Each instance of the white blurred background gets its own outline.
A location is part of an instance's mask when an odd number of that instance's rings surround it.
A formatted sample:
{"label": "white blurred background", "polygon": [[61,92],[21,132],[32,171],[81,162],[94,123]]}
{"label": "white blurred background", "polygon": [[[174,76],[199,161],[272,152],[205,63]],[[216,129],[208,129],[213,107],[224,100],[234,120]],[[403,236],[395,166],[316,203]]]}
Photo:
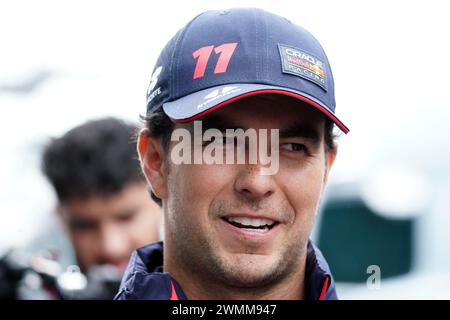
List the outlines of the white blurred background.
{"label": "white blurred background", "polygon": [[152,70],[160,51],[173,34],[197,14],[205,10],[256,6],[286,17],[313,33],[322,44],[332,65],[336,87],[337,113],[350,129],[350,133],[340,139],[339,155],[330,179],[330,191],[339,194],[343,190],[362,199],[375,213],[388,219],[415,219],[412,267],[407,273],[383,282],[379,290],[369,290],[365,284],[342,283],[341,298],[450,298],[450,237],[448,233],[450,225],[450,92],[448,88],[450,71],[450,47],[448,37],[450,30],[449,8],[445,1],[261,1],[229,0],[223,3],[216,1],[39,1],[1,0],[0,5],[0,127],[1,147],[0,172],[0,251],[25,245],[51,220],[56,197],[40,171],[40,151],[50,137],[57,136],[89,119],[105,116],[116,116],[136,121],[145,111],[145,94]]}

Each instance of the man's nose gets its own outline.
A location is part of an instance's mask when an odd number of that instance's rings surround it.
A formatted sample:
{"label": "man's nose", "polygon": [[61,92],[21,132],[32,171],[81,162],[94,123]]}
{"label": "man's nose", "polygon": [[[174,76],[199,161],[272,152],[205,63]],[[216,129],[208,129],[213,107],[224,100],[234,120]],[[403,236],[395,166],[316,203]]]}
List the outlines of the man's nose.
{"label": "man's nose", "polygon": [[113,264],[119,262],[127,256],[129,249],[128,240],[126,236],[122,230],[116,226],[112,225],[106,225],[102,226],[100,240],[100,250],[101,260],[104,260],[104,262]]}
{"label": "man's nose", "polygon": [[261,173],[264,169],[263,165],[257,164],[252,165],[243,165],[235,181],[235,190],[241,195],[250,200],[256,200],[266,198],[270,196],[274,193],[275,189],[275,182],[272,175],[265,175]]}

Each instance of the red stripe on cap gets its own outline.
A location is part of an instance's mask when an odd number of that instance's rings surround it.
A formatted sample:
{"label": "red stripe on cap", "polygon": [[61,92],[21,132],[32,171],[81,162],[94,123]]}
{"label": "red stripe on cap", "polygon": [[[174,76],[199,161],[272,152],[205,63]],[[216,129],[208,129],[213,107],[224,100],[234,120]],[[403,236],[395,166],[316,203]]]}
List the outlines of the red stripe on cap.
{"label": "red stripe on cap", "polygon": [[179,300],[179,299],[176,292],[172,279],[171,281],[171,293],[170,300]]}
{"label": "red stripe on cap", "polygon": [[328,275],[325,279],[322,289],[321,294],[320,292],[319,300],[324,300],[327,289],[328,289],[329,278]]}
{"label": "red stripe on cap", "polygon": [[174,119],[175,122],[181,123],[190,122],[221,107],[244,98],[255,95],[272,93],[285,95],[293,97],[305,102],[315,107],[324,113],[346,134],[349,132],[349,129],[332,113],[327,109],[316,102],[308,98],[297,93],[276,89],[263,89],[250,92],[234,97],[219,104],[213,107],[193,116],[189,118],[183,119]]}

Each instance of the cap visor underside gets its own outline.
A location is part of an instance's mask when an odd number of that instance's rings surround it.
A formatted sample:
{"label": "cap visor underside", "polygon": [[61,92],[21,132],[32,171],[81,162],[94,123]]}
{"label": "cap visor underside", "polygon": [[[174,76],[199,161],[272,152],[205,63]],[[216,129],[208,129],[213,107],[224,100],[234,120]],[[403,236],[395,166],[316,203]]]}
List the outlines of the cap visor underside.
{"label": "cap visor underside", "polygon": [[308,95],[298,91],[287,88],[257,84],[228,84],[199,91],[163,105],[164,112],[175,122],[190,122],[206,114],[231,103],[250,96],[262,94],[277,94],[290,96],[298,99],[314,107],[323,113],[329,118],[346,134],[350,131],[336,116],[328,107],[316,99]]}

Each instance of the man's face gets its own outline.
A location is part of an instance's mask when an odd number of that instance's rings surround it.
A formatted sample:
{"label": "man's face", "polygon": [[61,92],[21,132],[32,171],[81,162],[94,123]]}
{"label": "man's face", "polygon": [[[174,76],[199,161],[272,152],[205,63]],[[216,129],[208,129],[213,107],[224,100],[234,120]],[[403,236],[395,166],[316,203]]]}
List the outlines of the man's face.
{"label": "man's face", "polygon": [[84,271],[95,265],[106,264],[116,265],[122,272],[126,267],[132,251],[142,246],[158,240],[158,228],[161,218],[161,211],[158,205],[153,202],[149,196],[146,184],[142,182],[135,182],[126,185],[120,192],[106,196],[96,196],[72,199],[61,205],[59,209],[72,241],[80,268]]}
{"label": "man's face", "polygon": [[[279,171],[273,175],[262,175],[262,164],[172,164],[170,158],[170,148],[166,155],[167,197],[164,201],[166,220],[165,227],[167,255],[179,266],[202,276],[234,286],[251,287],[266,285],[275,282],[296,270],[306,255],[306,245],[312,228],[322,191],[326,181],[327,171],[333,162],[336,150],[325,152],[324,137],[324,118],[318,111],[287,98],[269,98],[256,97],[243,100],[215,111],[202,120],[205,127],[209,127],[208,123],[220,123],[221,127],[230,128],[279,129]],[[192,129],[192,124],[177,124],[176,128]],[[171,142],[172,149],[176,142]]]}

